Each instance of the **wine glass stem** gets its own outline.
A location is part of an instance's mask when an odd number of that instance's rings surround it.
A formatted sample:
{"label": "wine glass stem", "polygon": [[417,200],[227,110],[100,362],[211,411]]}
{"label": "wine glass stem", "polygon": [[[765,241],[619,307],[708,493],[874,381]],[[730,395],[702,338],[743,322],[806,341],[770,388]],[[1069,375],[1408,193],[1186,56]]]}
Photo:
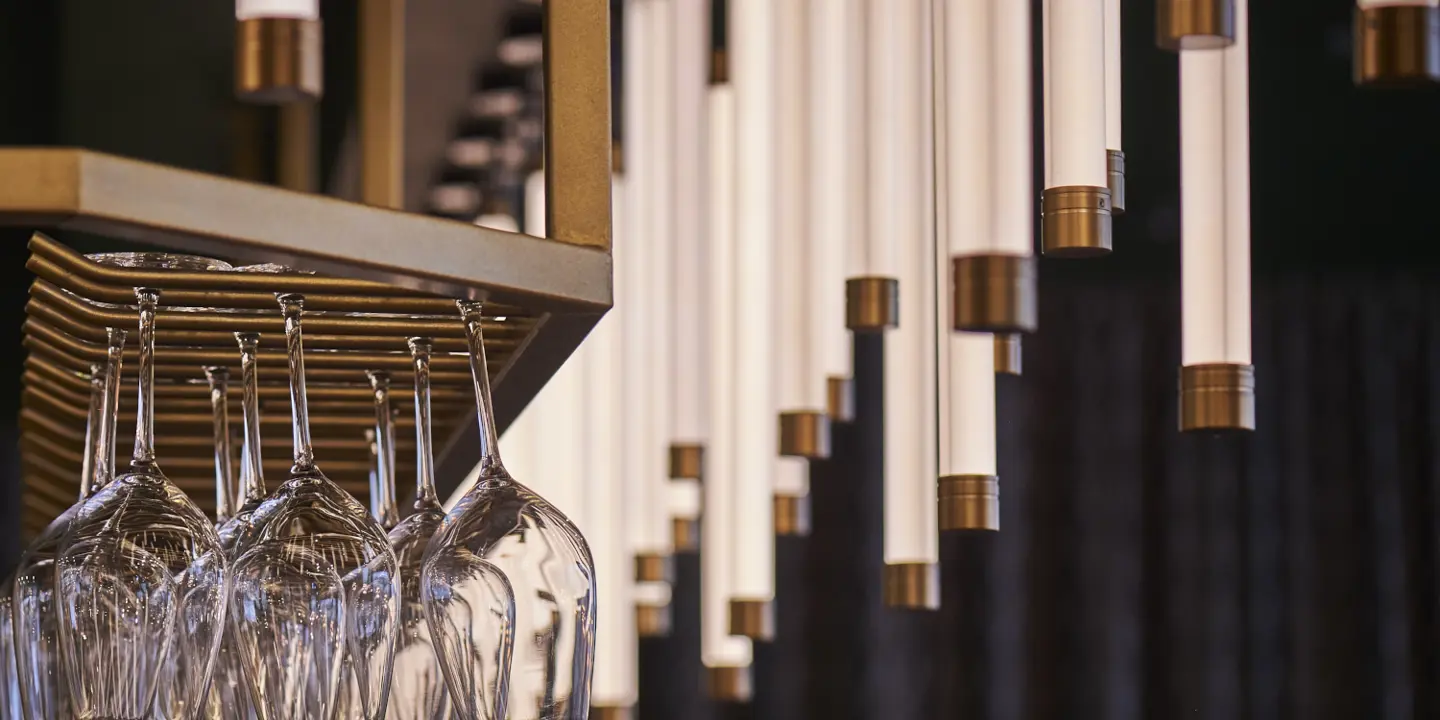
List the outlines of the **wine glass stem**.
{"label": "wine glass stem", "polygon": [[470,360],[477,404],[477,421],[480,427],[481,439],[481,463],[486,466],[500,465],[498,435],[495,424],[482,325],[482,305],[479,301],[462,300],[457,303],[464,318],[470,353]]}
{"label": "wine glass stem", "polygon": [[383,527],[392,527],[399,521],[395,498],[396,491],[393,417],[390,398],[390,378],[387,372],[372,371],[368,373],[373,391],[376,417],[377,469],[377,490],[372,498],[372,514]]}
{"label": "wine glass stem", "polygon": [[90,491],[98,490],[113,478],[114,473],[117,421],[123,352],[127,334],[125,330],[117,328],[107,328],[107,357],[104,381],[104,395],[102,400],[101,415],[102,422],[100,439],[94,450],[95,478]]}
{"label": "wine glass stem", "polygon": [[103,437],[103,428],[102,409],[104,398],[104,366],[98,363],[90,365],[91,393],[84,442],[84,453],[81,472],[79,497],[82,501],[89,496],[94,485],[98,455],[98,447]]}
{"label": "wine glass stem", "polygon": [[156,308],[160,291],[147,288],[137,288],[135,292],[139,307],[140,324],[139,373],[139,385],[137,403],[137,427],[132,462],[133,466],[149,466],[155,463],[154,442],[154,415],[153,402],[155,333]]}
{"label": "wine glass stem", "polygon": [[417,491],[415,507],[420,510],[440,507],[435,489],[431,416],[430,362],[433,345],[428,339],[414,338],[410,340],[414,370],[415,396]]}
{"label": "wine glass stem", "polygon": [[206,375],[210,386],[213,421],[216,482],[216,522],[222,522],[230,517],[233,512],[234,489],[228,409],[228,384],[229,372],[227,368],[219,367],[205,368]]}
{"label": "wine glass stem", "polygon": [[291,399],[294,453],[294,466],[297,471],[312,471],[315,465],[308,418],[308,408],[305,383],[301,321],[303,310],[303,296],[295,294],[286,294],[278,297],[284,314]]}
{"label": "wine glass stem", "polygon": [[266,489],[263,474],[258,391],[257,356],[259,335],[254,333],[235,333],[241,352],[242,382],[243,388],[242,403],[244,450],[242,479],[246,484],[241,489],[241,496],[247,501],[264,499]]}

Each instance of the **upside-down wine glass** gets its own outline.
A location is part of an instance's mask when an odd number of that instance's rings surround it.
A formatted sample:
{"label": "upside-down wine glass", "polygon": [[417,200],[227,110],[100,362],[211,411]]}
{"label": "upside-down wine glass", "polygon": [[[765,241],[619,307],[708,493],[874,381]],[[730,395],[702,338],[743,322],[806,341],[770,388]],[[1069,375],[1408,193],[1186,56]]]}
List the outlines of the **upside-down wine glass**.
{"label": "upside-down wine glass", "polygon": [[[421,587],[421,575],[427,546],[444,521],[445,512],[435,490],[430,383],[430,363],[433,342],[427,338],[410,338],[409,343],[414,368],[417,489],[413,512],[390,532],[390,541],[399,561],[402,591],[401,630],[389,711],[391,720],[448,720],[452,717],[449,697],[438,658],[439,650],[427,621]],[[507,630],[499,634],[501,644],[493,660],[497,670],[508,668],[513,641],[513,635]],[[501,573],[491,565],[490,576],[497,586],[506,590],[505,602],[513,603]],[[502,612],[501,621],[510,623],[510,612]]]}
{"label": "upside-down wine glass", "polygon": [[441,650],[440,657],[453,703],[471,718],[505,716],[478,714],[473,708],[489,699],[495,685],[502,696],[506,685],[487,676],[487,655],[501,643],[496,637],[506,631],[497,614],[492,566],[500,569],[511,586],[515,601],[513,658],[509,678],[526,676],[523,694],[514,694],[520,683],[508,682],[510,717],[531,720],[583,720],[588,714],[594,643],[596,590],[593,562],[585,540],[573,524],[554,506],[513,479],[502,465],[491,400],[479,301],[458,301],[467,334],[480,430],[480,469],[476,483],[455,506],[428,548],[422,580],[428,619]]}
{"label": "upside-down wine glass", "polygon": [[[159,712],[173,720],[189,720],[201,707],[220,638],[229,586],[228,569],[213,525],[184,493],[167,479],[156,463],[154,445],[155,322],[159,291],[137,287],[136,295],[140,319],[139,381],[136,440],[129,472],[118,476],[84,503],[62,542],[57,561],[57,588],[62,658],[76,717],[82,720],[141,720]],[[185,661],[166,663],[172,653]]]}
{"label": "upside-down wine glass", "polygon": [[215,459],[216,499],[216,526],[221,525],[233,515],[236,503],[236,494],[232,460],[228,405],[228,393],[229,369],[224,367],[206,367],[204,371],[209,385],[213,419],[213,439]]}
{"label": "upside-down wine glass", "polygon": [[[267,497],[262,462],[257,357],[260,334],[251,332],[235,333],[241,356],[243,437],[239,487],[239,502],[233,514],[216,528],[223,548],[234,569],[237,558],[233,552],[237,539],[248,530],[253,514]],[[227,622],[211,685],[209,717],[215,720],[247,720],[256,716],[249,688],[245,680],[233,624]]]}
{"label": "upside-down wine glass", "polygon": [[55,559],[59,545],[85,501],[109,481],[113,471],[115,430],[122,357],[126,334],[123,329],[107,328],[106,363],[98,373],[93,365],[91,411],[86,433],[79,501],[53,521],[35,538],[23,554],[14,578],[13,595],[14,648],[23,717],[68,719],[72,717],[68,687],[60,657],[59,622],[55,604]]}
{"label": "upside-down wine glass", "polygon": [[268,720],[329,718],[352,686],[357,700],[340,720],[383,718],[389,688],[398,619],[399,588],[395,582],[396,562],[385,534],[358,501],[326,477],[315,464],[306,401],[301,324],[303,296],[285,293],[278,298],[284,315],[290,378],[295,461],[288,480],[252,514],[250,525],[236,545],[236,581],[231,619],[249,688],[260,715]]}
{"label": "upside-down wine glass", "polygon": [[394,419],[391,406],[390,393],[391,378],[388,372],[373,370],[366,373],[372,389],[376,417],[375,440],[376,463],[374,481],[371,486],[371,507],[372,515],[382,528],[388,531],[399,523],[399,515],[396,499],[396,477]]}

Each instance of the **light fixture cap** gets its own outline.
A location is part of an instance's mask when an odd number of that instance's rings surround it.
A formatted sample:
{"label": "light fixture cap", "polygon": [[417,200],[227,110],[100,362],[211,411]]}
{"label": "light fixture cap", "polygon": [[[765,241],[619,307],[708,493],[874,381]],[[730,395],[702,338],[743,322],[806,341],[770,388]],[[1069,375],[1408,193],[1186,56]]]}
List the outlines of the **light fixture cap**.
{"label": "light fixture cap", "polygon": [[1180,374],[1180,429],[1185,432],[1210,432],[1253,431],[1255,427],[1255,381],[1253,365],[1232,363],[1214,363],[1182,366]]}
{"label": "light fixture cap", "polygon": [[674,517],[672,521],[672,535],[675,553],[692,554],[698,552],[700,548],[701,529],[700,520],[696,518],[686,518]]}
{"label": "light fixture cap", "polygon": [[591,705],[589,716],[590,720],[633,720],[634,716],[633,708],[626,706],[611,706]]}
{"label": "light fixture cap", "polygon": [[674,479],[701,479],[703,470],[703,446],[696,444],[675,443],[669,447],[669,478]]}
{"label": "light fixture cap", "polygon": [[811,528],[810,496],[782,495],[776,494],[773,499],[775,532],[777,536],[800,537],[809,536]]}
{"label": "light fixture cap", "polygon": [[937,610],[940,605],[939,563],[897,563],[885,565],[883,569],[883,599],[886,606],[895,609],[920,610]]}
{"label": "light fixture cap", "polygon": [[736,598],[729,601],[729,634],[749,638],[756,641],[769,641],[774,638],[775,630],[773,603],[770,599],[742,599]]}
{"label": "light fixture cap", "polygon": [[1022,336],[1018,334],[995,334],[994,339],[994,357],[995,373],[1002,374],[1020,376],[1023,370],[1023,353]]}
{"label": "light fixture cap", "polygon": [[246,102],[264,105],[279,105],[318,100],[323,93],[323,34],[321,21],[312,19],[273,17],[257,17],[236,21],[235,89],[237,97]]}
{"label": "light fixture cap", "polygon": [[827,459],[830,455],[830,419],[824,412],[805,410],[807,411],[789,411],[780,413],[778,426],[779,438],[779,453],[783,456],[810,459]]}
{"label": "light fixture cap", "polygon": [[848,423],[853,421],[855,417],[853,381],[850,377],[832,376],[826,379],[827,401],[826,411],[832,423]]}
{"label": "light fixture cap", "polygon": [[987,254],[957,257],[952,260],[953,288],[952,322],[955,330],[977,332],[1018,333],[1033,332],[1037,326],[1037,297],[1034,257],[1006,254]]}
{"label": "light fixture cap", "polygon": [[708,697],[713,701],[729,703],[743,703],[751,701],[753,695],[752,674],[750,666],[705,667],[705,687]]}
{"label": "light fixture cap", "polygon": [[938,483],[938,523],[940,531],[998,531],[1000,527],[1000,516],[998,478],[993,475],[958,474],[939,477]]}
{"label": "light fixture cap", "polygon": [[636,555],[634,559],[635,582],[672,582],[674,574],[673,563],[673,558],[669,555],[657,553],[641,553]]}
{"label": "light fixture cap", "polygon": [[872,276],[849,278],[846,283],[846,327],[857,333],[877,333],[898,326],[899,310],[899,296],[898,281],[894,278]]}
{"label": "light fixture cap", "polygon": [[1112,248],[1112,200],[1109,188],[1093,186],[1059,186],[1045,189],[1042,194],[1042,250],[1047,255],[1069,258],[1097,257],[1109,254]]}
{"label": "light fixture cap", "polygon": [[1121,150],[1109,149],[1107,153],[1107,182],[1111,197],[1111,216],[1125,214],[1126,184],[1125,153]]}
{"label": "light fixture cap", "polygon": [[1156,25],[1156,43],[1162,49],[1174,51],[1187,50],[1214,50],[1234,45],[1236,30],[1235,0],[1157,0]]}
{"label": "light fixture cap", "polygon": [[672,624],[672,609],[670,605],[637,604],[635,608],[636,631],[641,638],[661,638],[670,636]]}
{"label": "light fixture cap", "polygon": [[1356,9],[1354,17],[1354,80],[1357,85],[1387,87],[1422,86],[1440,82],[1440,6],[1393,5]]}

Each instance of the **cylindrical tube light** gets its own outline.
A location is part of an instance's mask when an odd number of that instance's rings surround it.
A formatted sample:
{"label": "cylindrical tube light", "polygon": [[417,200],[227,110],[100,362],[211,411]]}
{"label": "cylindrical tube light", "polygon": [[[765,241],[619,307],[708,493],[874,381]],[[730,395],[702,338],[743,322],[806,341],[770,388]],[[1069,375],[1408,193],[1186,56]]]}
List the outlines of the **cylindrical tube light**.
{"label": "cylindrical tube light", "polygon": [[236,0],[236,48],[235,79],[237,96],[244,101],[260,104],[286,104],[320,98],[323,85],[323,35],[320,18],[319,0]]}
{"label": "cylindrical tube light", "polygon": [[1187,431],[1254,430],[1254,369],[1251,363],[1249,117],[1247,0],[1236,0],[1235,45],[1220,51],[1186,50],[1181,52],[1182,352],[1180,387],[1180,427]]}
{"label": "cylindrical tube light", "polygon": [[[805,0],[780,0],[775,3],[777,16],[778,154],[779,227],[776,239],[778,318],[777,345],[780,454],[793,458],[822,459],[829,456],[829,419],[824,402],[824,374],[816,376],[818,342],[836,328],[817,312],[812,284],[825,284],[826,263],[817,256],[829,249],[813,246],[808,232],[811,172],[807,135],[810,131],[809,86],[809,2]],[[781,460],[776,479],[777,510],[798,508],[798,501],[808,495],[808,467],[793,460]],[[794,531],[799,517],[776,517],[776,529]]]}
{"label": "cylindrical tube light", "polygon": [[1238,9],[1236,0],[1157,0],[1156,13],[1156,31],[1157,45],[1163,49],[1172,50],[1213,50],[1229,46],[1236,41],[1236,20]]}
{"label": "cylindrical tube light", "polygon": [[810,268],[809,301],[813,314],[810,343],[814,364],[808,382],[823,383],[821,401],[831,422],[848,422],[853,419],[850,337],[842,324],[846,311],[842,289],[848,277],[865,275],[866,188],[865,155],[857,149],[865,146],[865,85],[853,80],[863,76],[865,56],[863,34],[865,11],[863,0],[832,0],[809,3],[808,120],[806,129],[809,197],[807,202]]}
{"label": "cylindrical tube light", "polygon": [[884,554],[883,597],[889,607],[933,610],[939,603],[938,569],[939,553],[934,504],[936,422],[935,347],[936,278],[934,236],[926,159],[929,149],[923,141],[931,129],[927,105],[930,49],[928,4],[922,0],[872,0],[869,32],[889,48],[887,83],[870,85],[885,88],[889,113],[907,123],[889,127],[887,166],[871,196],[879,196],[871,208],[871,219],[883,222],[893,249],[890,257],[900,295],[898,325],[885,333],[883,453]]}
{"label": "cylindrical tube light", "polygon": [[1033,200],[1030,77],[1030,15],[1028,3],[985,0],[949,0],[935,7],[944,22],[937,34],[937,66],[943,65],[944,155],[941,159],[948,241],[953,252],[953,324],[957,330],[988,332],[1030,332],[1036,328],[1036,290],[1033,251]]}
{"label": "cylindrical tube light", "polygon": [[1042,194],[1042,240],[1044,253],[1065,257],[1088,257],[1110,253],[1112,245],[1112,199],[1107,182],[1104,6],[1095,0],[1045,0],[1043,24],[1044,49],[1043,90],[1045,109],[1045,188]]}
{"label": "cylindrical tube light", "polygon": [[731,299],[738,334],[731,349],[736,374],[733,443],[735,557],[730,620],[731,632],[755,639],[773,637],[774,551],[772,483],[779,449],[773,423],[777,407],[775,400],[774,273],[777,217],[776,134],[776,12],[773,0],[730,0],[729,51],[735,102],[735,181],[734,288]]}
{"label": "cylindrical tube light", "polygon": [[1415,86],[1440,82],[1440,0],[1357,0],[1354,23],[1354,77],[1356,84],[1370,86]]}
{"label": "cylindrical tube light", "polygon": [[736,156],[735,151],[735,93],[729,82],[724,49],[715,52],[707,103],[708,118],[707,287],[710,296],[707,305],[709,347],[712,360],[708,365],[709,415],[702,521],[701,636],[702,660],[706,668],[706,684],[711,698],[722,701],[749,701],[752,641],[729,633],[729,601],[734,592],[732,567],[741,556],[736,545],[736,491],[738,482],[734,462],[736,397],[740,380],[732,361],[737,340],[736,315],[733,300],[736,284],[735,249]]}
{"label": "cylindrical tube light", "polygon": [[704,239],[704,147],[705,103],[709,60],[708,23],[709,3],[704,0],[674,0],[673,70],[674,172],[674,271],[671,278],[672,363],[673,373],[668,476],[671,480],[671,544],[675,552],[694,552],[698,547],[699,520],[703,504],[699,485],[704,439],[707,433],[707,369],[705,244]]}
{"label": "cylindrical tube light", "polygon": [[1112,215],[1122,214],[1125,210],[1125,158],[1122,141],[1122,94],[1123,42],[1121,0],[1104,0],[1106,131],[1108,186],[1111,192]]}

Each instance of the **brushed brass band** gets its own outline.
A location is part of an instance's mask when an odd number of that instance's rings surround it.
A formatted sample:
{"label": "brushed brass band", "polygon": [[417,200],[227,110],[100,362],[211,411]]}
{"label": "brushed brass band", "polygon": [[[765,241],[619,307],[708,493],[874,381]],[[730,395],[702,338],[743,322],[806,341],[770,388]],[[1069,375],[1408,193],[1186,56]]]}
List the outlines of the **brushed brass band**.
{"label": "brushed brass band", "polygon": [[1037,325],[1037,303],[1034,258],[1025,256],[994,254],[957,257],[952,260],[953,284],[953,326],[956,330],[986,332],[1033,332]]}
{"label": "brushed brass band", "polygon": [[672,625],[672,609],[670,605],[659,605],[637,604],[635,609],[636,613],[636,628],[639,636],[649,638],[666,637],[670,636]]}
{"label": "brushed brass band", "polygon": [[284,104],[320,99],[323,89],[323,33],[320,21],[296,18],[252,18],[236,21],[235,87],[237,96],[244,101],[259,104]]}
{"label": "brushed brass band", "polygon": [[705,686],[708,697],[715,702],[742,703],[749,702],[753,696],[752,674],[750,666],[739,667],[723,666],[723,667],[705,667]]}
{"label": "brushed brass band", "polygon": [[830,419],[826,414],[816,411],[793,411],[781,413],[779,417],[779,452],[782,456],[812,459],[827,459],[830,455]]}
{"label": "brushed brass band", "polygon": [[773,500],[773,508],[775,531],[777,536],[803,537],[809,535],[811,528],[810,499],[808,495],[803,496],[783,495],[776,494]]}
{"label": "brushed brass band", "polygon": [[885,565],[883,569],[883,600],[887,607],[899,609],[928,610],[937,610],[940,605],[939,565],[934,563],[901,563]]}
{"label": "brushed brass band", "polygon": [[1108,188],[1089,186],[1062,186],[1045,189],[1042,194],[1042,249],[1045,254],[1061,257],[1083,258],[1108,254],[1112,247],[1112,199]]}
{"label": "brushed brass band", "polygon": [[1000,517],[998,477],[990,475],[948,475],[938,479],[938,523],[940,531],[984,530],[997,532],[1000,528]]}
{"label": "brushed brass band", "polygon": [[1156,41],[1160,48],[1174,51],[1216,49],[1232,45],[1235,40],[1235,13],[1234,0],[1157,0],[1156,25]]}
{"label": "brushed brass band", "polygon": [[637,554],[634,559],[635,575],[635,582],[673,582],[673,557],[666,555],[651,553]]}
{"label": "brushed brass band", "polygon": [[693,518],[678,518],[672,518],[672,536],[675,553],[694,553],[699,551],[700,547],[701,529],[700,520]]}
{"label": "brushed brass band", "polygon": [[996,374],[1022,375],[1023,367],[1023,355],[1022,336],[1018,334],[995,334],[994,339],[994,358],[995,370]]}
{"label": "brushed brass band", "polygon": [[590,720],[632,720],[635,716],[632,708],[628,706],[607,706],[591,705],[589,716]]}
{"label": "brushed brass band", "polygon": [[773,639],[775,630],[774,621],[773,602],[769,600],[731,599],[729,603],[729,619],[728,628],[731,635],[747,637],[759,641],[768,641]]}
{"label": "brushed brass band", "polygon": [[1253,431],[1255,427],[1255,382],[1253,365],[1218,363],[1184,366],[1180,370],[1180,430],[1185,431]]}
{"label": "brushed brass band", "polygon": [[1354,80],[1357,85],[1380,86],[1424,85],[1440,81],[1440,7],[1403,5],[1355,9],[1354,24]]}
{"label": "brushed brass band", "polygon": [[1125,153],[1120,150],[1107,150],[1107,166],[1108,188],[1111,194],[1111,208],[1112,216],[1125,213],[1126,182]]}
{"label": "brushed brass band", "polygon": [[898,280],[886,277],[856,277],[846,281],[846,316],[847,328],[855,332],[879,332],[898,326],[899,310],[899,299]]}
{"label": "brushed brass band", "polygon": [[827,414],[832,422],[848,423],[853,421],[855,415],[854,404],[853,381],[847,377],[830,377],[826,379],[827,397]]}
{"label": "brushed brass band", "polygon": [[728,53],[723,49],[714,49],[711,54],[709,79],[709,83],[713,85],[723,85],[729,82],[729,72]]}
{"label": "brushed brass band", "polygon": [[677,444],[670,445],[669,452],[669,478],[674,479],[701,479],[703,470],[703,446],[695,444]]}

